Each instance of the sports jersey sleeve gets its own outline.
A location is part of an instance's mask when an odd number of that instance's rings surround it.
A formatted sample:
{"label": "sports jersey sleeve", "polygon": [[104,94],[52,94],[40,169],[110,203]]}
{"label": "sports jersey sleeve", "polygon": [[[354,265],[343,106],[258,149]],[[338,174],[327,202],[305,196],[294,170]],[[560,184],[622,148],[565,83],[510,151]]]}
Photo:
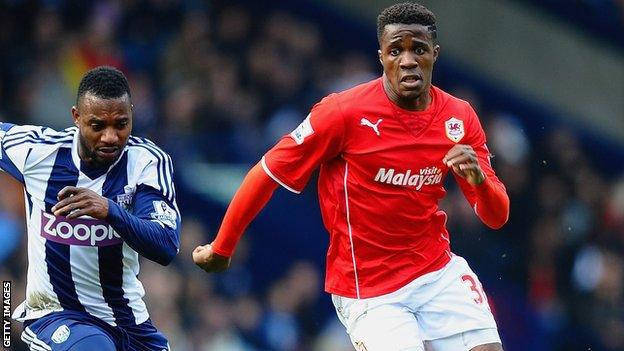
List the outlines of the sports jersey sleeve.
{"label": "sports jersey sleeve", "polygon": [[170,157],[158,149],[153,149],[156,155],[148,161],[147,165],[143,171],[134,196],[132,213],[125,212],[118,204],[109,199],[109,212],[107,221],[124,240],[128,245],[144,257],[163,265],[169,264],[179,250],[181,219],[175,198],[175,190],[173,182],[173,170]]}
{"label": "sports jersey sleeve", "polygon": [[336,156],[341,152],[344,143],[345,125],[343,114],[338,103],[337,94],[331,94],[313,107],[306,119],[292,132],[284,137],[270,150],[264,156],[261,161],[262,167],[266,173],[278,183],[292,192],[300,193],[307,183],[313,171],[324,162]]}
{"label": "sports jersey sleeve", "polygon": [[454,175],[464,195],[482,222],[493,229],[497,229],[501,227],[506,223],[509,216],[509,199],[505,187],[495,174],[491,164],[491,156],[486,144],[486,137],[475,111],[467,104],[468,114],[470,115],[468,133],[466,141],[473,149],[477,154],[479,165],[485,175],[485,179],[481,184],[474,186],[470,184],[463,178],[455,174]]}
{"label": "sports jersey sleeve", "polygon": [[262,209],[270,199],[274,191],[278,186],[261,168],[260,164],[256,164],[248,173],[233,198],[228,208],[216,237],[212,244],[213,251],[220,255],[228,257],[232,255],[236,246],[247,227]]}
{"label": "sports jersey sleeve", "polygon": [[23,126],[15,125],[10,123],[0,122],[0,169],[6,172],[14,178],[23,183],[24,179],[23,174],[27,155],[33,141],[42,139],[42,137],[46,128],[31,126]]}

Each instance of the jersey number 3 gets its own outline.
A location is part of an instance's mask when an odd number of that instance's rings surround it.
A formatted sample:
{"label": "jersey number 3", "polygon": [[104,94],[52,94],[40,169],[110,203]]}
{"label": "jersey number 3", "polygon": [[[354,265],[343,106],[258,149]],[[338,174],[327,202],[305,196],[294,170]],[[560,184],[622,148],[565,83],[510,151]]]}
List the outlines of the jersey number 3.
{"label": "jersey number 3", "polygon": [[477,281],[476,281],[474,277],[466,274],[466,275],[461,276],[463,283],[469,287],[471,291],[475,293],[477,295],[474,299],[475,303],[479,304],[483,303],[485,294],[484,293],[481,284]]}

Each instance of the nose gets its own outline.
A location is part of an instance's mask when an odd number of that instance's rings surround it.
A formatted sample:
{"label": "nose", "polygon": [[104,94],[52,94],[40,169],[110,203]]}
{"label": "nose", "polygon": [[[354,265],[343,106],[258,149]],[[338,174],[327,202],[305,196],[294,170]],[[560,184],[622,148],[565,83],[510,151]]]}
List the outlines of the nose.
{"label": "nose", "polygon": [[406,50],[403,54],[400,61],[400,67],[403,69],[410,69],[418,66],[418,63],[416,59],[416,55]]}
{"label": "nose", "polygon": [[117,132],[113,129],[115,128],[108,128],[104,130],[104,131],[101,138],[102,143],[109,144],[115,144],[118,142],[119,138]]}

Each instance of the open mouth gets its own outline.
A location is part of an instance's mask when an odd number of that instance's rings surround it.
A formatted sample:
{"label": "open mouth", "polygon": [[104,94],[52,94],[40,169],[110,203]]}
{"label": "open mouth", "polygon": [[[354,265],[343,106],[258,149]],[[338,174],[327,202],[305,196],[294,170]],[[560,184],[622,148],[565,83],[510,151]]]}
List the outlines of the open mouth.
{"label": "open mouth", "polygon": [[402,76],[401,81],[403,83],[415,83],[422,79],[421,78],[419,75],[407,75],[403,77]]}
{"label": "open mouth", "polygon": [[420,89],[421,89],[422,83],[422,78],[418,75],[406,75],[402,77],[400,81],[400,85],[401,85],[403,90],[412,91],[416,91]]}
{"label": "open mouth", "polygon": [[119,148],[115,147],[103,147],[97,149],[97,154],[101,156],[101,157],[110,158],[117,156]]}

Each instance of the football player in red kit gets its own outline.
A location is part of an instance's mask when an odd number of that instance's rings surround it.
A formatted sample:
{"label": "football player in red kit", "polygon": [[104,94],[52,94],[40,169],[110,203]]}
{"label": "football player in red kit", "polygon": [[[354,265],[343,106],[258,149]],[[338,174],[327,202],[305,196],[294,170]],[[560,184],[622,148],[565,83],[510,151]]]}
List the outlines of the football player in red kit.
{"label": "football player in red kit", "polygon": [[209,273],[227,269],[235,247],[246,227],[268,201],[278,184],[295,193],[302,191],[313,171],[320,167],[318,187],[322,217],[330,236],[327,262],[325,290],[331,294],[338,315],[357,350],[378,351],[421,350],[450,351],[465,350],[492,351],[503,350],[496,325],[479,280],[463,258],[451,253],[445,213],[437,206],[446,193],[443,184],[448,173],[453,174],[467,200],[483,223],[492,228],[501,228],[509,217],[509,201],[505,188],[492,169],[483,129],[475,112],[468,103],[431,85],[433,67],[440,50],[436,40],[435,15],[425,7],[414,3],[402,3],[387,8],[378,16],[379,59],[383,67],[382,77],[336,94],[331,94],[314,106],[305,120],[291,133],[283,137],[248,174],[231,202],[216,238],[211,244],[197,247],[193,253],[194,262]]}

